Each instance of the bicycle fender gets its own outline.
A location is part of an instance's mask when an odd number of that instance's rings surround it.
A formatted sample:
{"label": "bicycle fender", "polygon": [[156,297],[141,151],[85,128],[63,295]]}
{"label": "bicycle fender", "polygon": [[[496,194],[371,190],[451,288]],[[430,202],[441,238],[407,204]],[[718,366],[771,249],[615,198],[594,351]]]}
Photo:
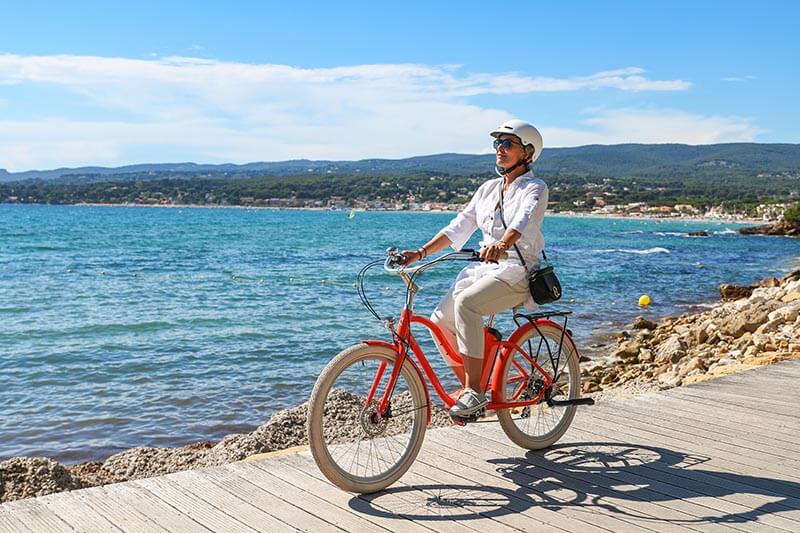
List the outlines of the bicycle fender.
{"label": "bicycle fender", "polygon": [[[551,320],[545,319],[540,319],[535,321],[538,326],[548,326],[564,331],[564,338],[571,346],[578,357],[581,356],[569,330],[564,330],[563,326]],[[515,330],[507,341],[514,344],[518,344],[519,339],[526,333],[534,327],[529,321]],[[496,366],[495,370],[492,377],[492,392],[500,397],[501,391],[494,389],[500,382],[503,364]],[[505,359],[508,355],[508,349],[503,348],[501,352],[501,360]]]}
{"label": "bicycle fender", "polygon": [[[432,406],[428,387],[416,362],[410,357],[406,357],[406,361],[408,361],[416,372],[423,386],[426,395],[427,411],[427,417],[426,426],[430,424],[432,416]],[[370,346],[382,347],[397,352],[395,345],[386,341],[378,340],[363,340],[362,342]]]}

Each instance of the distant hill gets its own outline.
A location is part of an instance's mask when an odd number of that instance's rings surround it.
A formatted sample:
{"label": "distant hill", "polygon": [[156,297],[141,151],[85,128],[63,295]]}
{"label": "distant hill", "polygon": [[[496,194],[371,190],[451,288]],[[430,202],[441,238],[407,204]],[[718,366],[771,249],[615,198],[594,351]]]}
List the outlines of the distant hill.
{"label": "distant hill", "polygon": [[[570,148],[548,148],[534,166],[542,176],[555,176],[665,178],[698,177],[707,176],[717,178],[727,176],[743,178],[779,176],[784,177],[800,176],[800,144],[729,143],[711,145],[651,144],[592,145]],[[0,182],[31,180],[96,181],[143,179],[160,179],[191,176],[212,178],[268,176],[272,177],[324,174],[382,174],[428,172],[456,175],[486,174],[493,170],[494,154],[475,155],[463,154],[438,154],[400,159],[368,159],[357,161],[298,160],[217,165],[189,163],[159,164],[139,164],[113,168],[99,167],[86,167],[12,173],[0,169]]]}

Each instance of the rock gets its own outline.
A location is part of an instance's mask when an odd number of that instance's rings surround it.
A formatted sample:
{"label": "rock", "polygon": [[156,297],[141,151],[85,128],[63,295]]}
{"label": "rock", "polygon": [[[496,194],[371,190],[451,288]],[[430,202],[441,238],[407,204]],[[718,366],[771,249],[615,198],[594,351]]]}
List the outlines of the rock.
{"label": "rock", "polygon": [[681,377],[687,376],[690,372],[698,371],[704,374],[707,368],[706,362],[702,358],[698,357],[694,357],[689,360],[683,363],[679,368],[677,375]]}
{"label": "rock", "polygon": [[760,288],[773,288],[781,286],[781,280],[777,278],[773,277],[768,277],[757,282],[756,286]]}
{"label": "rock", "polygon": [[204,461],[207,451],[203,450],[180,448],[163,448],[137,447],[114,455],[105,460],[100,470],[100,477],[109,483],[138,479],[171,473],[205,465]]}
{"label": "rock", "polygon": [[582,385],[582,393],[586,394],[601,391],[602,389],[599,385],[593,382],[584,382]]}
{"label": "rock", "polygon": [[798,314],[800,314],[800,302],[795,302],[779,308],[769,313],[767,316],[770,321],[775,320],[780,320],[784,322],[794,322],[798,318]]}
{"label": "rock", "polygon": [[656,329],[658,325],[654,322],[650,320],[646,319],[642,316],[637,316],[634,321],[630,327],[633,329],[641,329],[652,330]]}
{"label": "rock", "polygon": [[740,336],[746,332],[755,332],[760,325],[767,321],[767,312],[759,308],[747,308],[731,316],[729,321],[723,324],[720,328],[722,332],[735,338]]}
{"label": "rock", "polygon": [[16,457],[0,463],[0,503],[24,498],[40,496],[68,490],[82,488],[82,484],[61,464],[51,459],[40,457]]}
{"label": "rock", "polygon": [[746,298],[750,296],[755,288],[754,286],[743,286],[731,284],[723,284],[718,287],[722,300],[732,300]]}
{"label": "rock", "polygon": [[641,349],[638,355],[638,360],[643,363],[649,363],[654,361],[654,356],[652,350],[648,349]]}
{"label": "rock", "polygon": [[682,381],[682,377],[673,372],[665,372],[667,373],[660,374],[657,379],[658,383],[664,388],[670,388],[680,386]]}
{"label": "rock", "polygon": [[694,231],[686,233],[688,236],[697,237],[708,237],[709,235],[707,231]]}
{"label": "rock", "polygon": [[721,340],[719,332],[717,330],[713,330],[709,335],[705,342],[707,344],[712,345],[717,343]]}
{"label": "rock", "polygon": [[634,340],[629,340],[621,343],[616,352],[615,351],[615,356],[624,359],[629,359],[637,357],[639,353],[641,347],[639,343]]}
{"label": "rock", "polygon": [[785,220],[781,220],[771,224],[769,224],[752,227],[745,227],[738,230],[740,234],[758,234],[773,235],[796,236],[800,236],[800,228],[792,224]]}
{"label": "rock", "polygon": [[729,358],[722,358],[708,367],[707,373],[711,373],[718,369],[726,366],[733,365],[739,363],[735,359]]}
{"label": "rock", "polygon": [[694,339],[696,344],[704,344],[709,337],[708,332],[703,327],[694,330]]}
{"label": "rock", "polygon": [[800,300],[800,291],[791,291],[793,292],[789,292],[783,297],[781,299],[782,302],[787,303],[794,302]]}
{"label": "rock", "polygon": [[773,332],[777,330],[779,326],[785,322],[779,318],[775,320],[769,320],[757,328],[755,334],[761,334]]}
{"label": "rock", "polygon": [[800,281],[800,270],[796,270],[782,278],[782,283],[786,284],[789,283],[796,282]]}
{"label": "rock", "polygon": [[657,348],[655,360],[658,363],[674,363],[678,361],[686,355],[685,346],[678,335],[672,335],[662,344]]}

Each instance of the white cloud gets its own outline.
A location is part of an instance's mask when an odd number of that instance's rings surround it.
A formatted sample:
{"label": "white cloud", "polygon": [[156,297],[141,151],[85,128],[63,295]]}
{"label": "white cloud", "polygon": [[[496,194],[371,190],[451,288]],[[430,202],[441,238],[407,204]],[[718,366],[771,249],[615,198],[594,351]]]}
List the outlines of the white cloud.
{"label": "white cloud", "polygon": [[734,82],[743,81],[747,81],[756,79],[756,77],[751,75],[747,75],[743,76],[731,76],[722,78],[723,81]]}
{"label": "white cloud", "polygon": [[[513,116],[506,110],[481,107],[469,101],[473,96],[609,89],[622,92],[683,91],[691,85],[684,80],[652,80],[641,68],[631,67],[566,78],[506,74],[464,73],[459,65],[377,64],[308,69],[284,65],[236,63],[185,57],[138,59],[85,56],[23,56],[0,53],[0,85],[31,85],[53,89],[63,98],[90,110],[100,110],[104,120],[61,116],[23,116],[18,109],[14,120],[0,120],[0,166],[13,170],[96,164],[105,165],[168,161],[237,162],[299,158],[356,159],[370,157],[403,157],[427,153],[486,151],[485,139],[474,132],[485,132]],[[746,120],[721,117],[701,117],[675,111],[621,109],[593,111],[585,122],[585,128],[571,129],[543,126],[547,145],[631,142],[711,142],[750,139],[756,130]],[[11,95],[25,87],[7,87],[6,96]]]}
{"label": "white cloud", "polygon": [[680,110],[652,108],[620,108],[618,109],[599,109],[589,110],[585,113],[590,116],[583,121],[586,127],[581,129],[543,128],[543,136],[551,146],[571,146],[589,144],[657,143],[709,144],[731,142],[751,142],[763,131],[746,118],[691,114]]}

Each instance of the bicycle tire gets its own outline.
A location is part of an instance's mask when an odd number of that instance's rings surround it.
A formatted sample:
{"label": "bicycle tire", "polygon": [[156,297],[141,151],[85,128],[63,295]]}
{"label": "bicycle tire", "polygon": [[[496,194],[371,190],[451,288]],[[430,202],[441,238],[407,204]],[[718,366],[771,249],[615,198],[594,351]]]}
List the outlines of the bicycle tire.
{"label": "bicycle tire", "polygon": [[[390,404],[394,415],[377,423],[373,417],[375,402],[365,405],[367,393],[381,362],[388,363],[375,399],[380,399],[398,354],[390,348],[359,343],[342,351],[329,362],[317,379],[309,401],[307,425],[310,449],[313,457],[323,475],[335,485],[346,491],[365,494],[379,491],[391,485],[405,473],[414,461],[422,445],[427,424],[429,407],[424,383],[410,360],[406,361],[402,367]],[[368,447],[367,458],[360,455],[361,447],[366,442]],[[356,384],[355,379],[366,378],[364,383]],[[357,392],[350,392],[351,385],[359,388]],[[398,456],[389,462],[385,456]],[[348,370],[355,370],[352,378]],[[376,471],[366,472],[373,466]]]}
{"label": "bicycle tire", "polygon": [[[567,430],[574,417],[578,406],[550,406],[544,400],[527,408],[505,409],[498,410],[497,416],[502,428],[510,440],[522,448],[535,450],[547,448],[559,440]],[[553,398],[558,399],[576,399],[580,397],[580,377],[579,356],[573,343],[565,332],[562,338],[562,329],[552,325],[538,325],[539,331],[533,327],[521,337],[517,345],[524,350],[534,352],[529,354],[549,373],[553,369],[545,347],[547,342],[554,355],[558,350],[558,344],[563,340],[559,362],[561,373],[559,380],[553,387]],[[531,371],[525,376],[527,359],[518,350],[513,349],[501,367],[498,402],[512,401],[514,398],[535,397],[537,381],[542,376],[528,363]],[[524,383],[531,388],[520,393],[520,386]],[[515,360],[521,367],[514,365]]]}

